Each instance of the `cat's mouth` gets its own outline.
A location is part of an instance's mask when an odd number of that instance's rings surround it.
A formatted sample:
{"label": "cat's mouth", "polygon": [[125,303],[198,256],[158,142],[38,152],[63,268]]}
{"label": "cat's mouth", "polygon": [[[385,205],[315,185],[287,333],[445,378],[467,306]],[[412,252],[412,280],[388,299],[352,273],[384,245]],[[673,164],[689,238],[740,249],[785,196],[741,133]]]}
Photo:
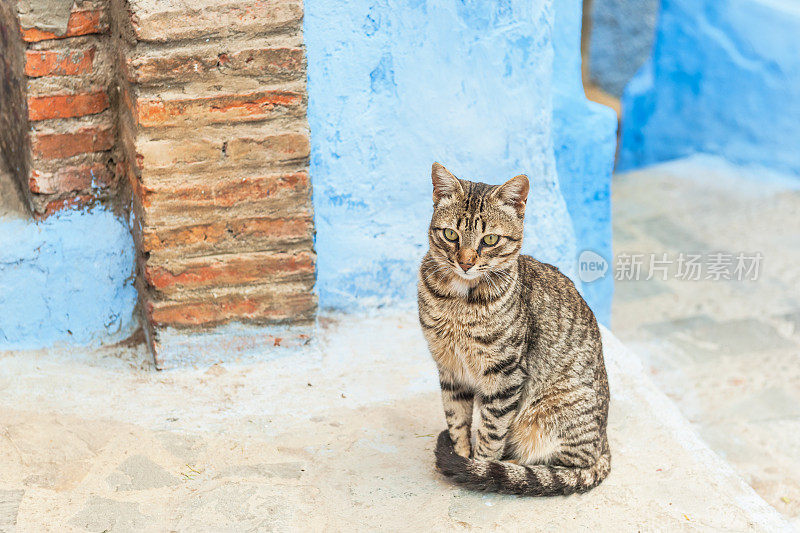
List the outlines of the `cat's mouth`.
{"label": "cat's mouth", "polygon": [[476,280],[484,275],[476,268],[474,266],[465,272],[460,266],[454,266],[453,269],[454,273],[460,278],[466,280]]}

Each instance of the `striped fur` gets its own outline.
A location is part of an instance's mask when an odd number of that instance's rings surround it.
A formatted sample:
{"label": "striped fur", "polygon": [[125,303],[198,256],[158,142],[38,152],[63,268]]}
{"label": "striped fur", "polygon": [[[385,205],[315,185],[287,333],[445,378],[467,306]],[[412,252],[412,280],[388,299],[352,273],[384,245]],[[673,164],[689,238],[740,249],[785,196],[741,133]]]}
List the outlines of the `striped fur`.
{"label": "striped fur", "polygon": [[[610,456],[606,434],[609,393],[599,330],[594,316],[571,282],[554,267],[520,254],[528,179],[519,175],[499,187],[457,179],[439,164],[434,164],[432,172],[434,187],[434,210],[429,230],[429,250],[421,264],[418,291],[420,323],[439,372],[447,430],[440,435],[436,452],[437,468],[456,482],[475,489],[538,496],[582,492],[599,484],[610,471]],[[472,436],[473,411],[478,410],[480,423]],[[501,236],[495,245],[486,245],[485,235]]]}

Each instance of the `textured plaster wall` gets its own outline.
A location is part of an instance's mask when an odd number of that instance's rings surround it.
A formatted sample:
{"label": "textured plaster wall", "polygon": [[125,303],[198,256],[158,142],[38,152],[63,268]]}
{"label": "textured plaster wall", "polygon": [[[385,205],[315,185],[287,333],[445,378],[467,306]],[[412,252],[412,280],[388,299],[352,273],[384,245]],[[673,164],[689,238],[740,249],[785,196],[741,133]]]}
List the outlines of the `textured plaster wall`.
{"label": "textured plaster wall", "polygon": [[800,152],[797,148],[800,131],[800,52],[797,39],[800,32],[800,5],[793,0],[663,0],[652,58],[626,89],[623,103],[623,131],[619,166],[624,170],[700,152],[720,155],[735,163],[761,165],[800,175]]}
{"label": "textured plaster wall", "polygon": [[[553,4],[546,0],[530,2],[406,2],[357,0],[344,9],[338,4],[313,0],[306,3],[305,35],[309,66],[309,120],[312,133],[312,173],[317,234],[318,286],[321,306],[341,308],[414,300],[416,293],[416,268],[427,247],[427,230],[431,209],[430,164],[438,160],[459,176],[497,184],[523,171],[533,179],[527,212],[525,252],[552,263],[574,276],[577,241],[557,175],[554,151]],[[567,138],[568,122],[586,118],[578,112],[571,120],[566,112],[559,117],[559,140]],[[560,151],[559,164],[569,169],[578,152]],[[579,33],[573,27],[570,35],[577,59]],[[579,190],[577,178],[569,189]]]}
{"label": "textured plaster wall", "polygon": [[126,224],[108,211],[96,209],[89,212],[71,211],[60,214],[38,223],[20,219],[0,219],[0,349],[30,349],[46,347],[59,342],[82,344],[119,340],[131,334],[136,325],[133,315],[136,297],[133,281],[134,252],[132,239]]}
{"label": "textured plaster wall", "polygon": [[[554,60],[553,139],[560,187],[573,223],[578,254],[586,250],[599,254],[611,265],[612,261],[612,244],[610,186],[616,148],[617,117],[613,110],[586,99],[581,80],[580,38],[581,32],[581,0],[556,0],[554,32]],[[613,294],[613,274],[609,269],[603,277],[582,283],[581,292],[602,323],[609,324],[611,299]]]}
{"label": "textured plaster wall", "polygon": [[36,28],[40,30],[50,32],[56,35],[63,35],[67,33],[70,15],[74,0],[18,0],[18,8],[20,16],[20,22],[23,28]]}
{"label": "textured plaster wall", "polygon": [[652,48],[660,0],[592,0],[591,13],[592,23],[590,41],[589,64],[592,80],[608,93],[620,97],[626,85],[648,58]]}

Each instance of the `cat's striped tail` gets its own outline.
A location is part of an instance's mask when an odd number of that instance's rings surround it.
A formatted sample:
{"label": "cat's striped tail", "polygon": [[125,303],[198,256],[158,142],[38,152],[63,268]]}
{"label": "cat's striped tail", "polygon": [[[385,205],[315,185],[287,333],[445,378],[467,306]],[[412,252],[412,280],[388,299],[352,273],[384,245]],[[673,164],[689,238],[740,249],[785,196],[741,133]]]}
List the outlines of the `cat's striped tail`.
{"label": "cat's striped tail", "polygon": [[567,467],[550,465],[519,465],[510,462],[479,460],[462,457],[455,452],[447,429],[439,435],[435,453],[437,466],[444,475],[450,477],[457,483],[471,489],[521,495],[538,496],[566,495],[578,492],[585,492],[598,485],[610,472],[610,454],[607,446],[594,465],[586,468]]}

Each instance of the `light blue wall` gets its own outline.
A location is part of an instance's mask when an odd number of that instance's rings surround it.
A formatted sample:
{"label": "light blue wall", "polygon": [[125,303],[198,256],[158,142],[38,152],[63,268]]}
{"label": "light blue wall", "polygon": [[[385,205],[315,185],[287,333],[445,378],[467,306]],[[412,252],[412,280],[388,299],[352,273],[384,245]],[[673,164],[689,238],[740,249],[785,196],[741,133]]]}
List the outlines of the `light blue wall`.
{"label": "light blue wall", "polygon": [[800,5],[794,0],[663,0],[660,14],[653,56],[628,87],[623,100],[624,115],[619,167],[628,169],[689,155],[698,152],[720,155],[735,163],[757,164],[800,175],[800,44]]}
{"label": "light blue wall", "polygon": [[[581,0],[557,0],[554,30],[554,72],[553,139],[559,182],[573,224],[578,254],[587,249],[602,256],[610,266],[613,262],[610,195],[610,187],[616,149],[617,115],[609,108],[585,99],[581,76],[580,37],[581,33]],[[609,267],[606,276],[582,284],[581,292],[602,323],[609,324],[611,303],[613,292],[613,272]]]}
{"label": "light blue wall", "polygon": [[[578,244],[556,172],[556,163],[573,173],[569,182],[570,198],[578,202],[587,179],[606,179],[611,166],[607,146],[599,149],[606,159],[604,172],[579,163],[587,155],[583,147],[553,150],[554,128],[553,34],[554,6],[549,0],[490,2],[413,2],[358,0],[346,4],[312,0],[306,2],[305,36],[309,66],[309,119],[312,136],[312,173],[317,230],[318,288],[322,307],[350,308],[415,300],[417,264],[427,248],[426,230],[431,211],[430,164],[438,160],[459,176],[497,184],[523,171],[533,179],[527,211],[525,251],[574,275]],[[591,125],[597,110],[571,109],[567,99],[559,97],[558,139],[561,144]],[[571,64],[577,62],[579,31],[573,25],[563,31],[575,45]],[[607,216],[596,223],[606,241]],[[593,123],[608,130],[608,121],[601,117]],[[575,88],[558,93],[578,97]],[[594,302],[601,312],[607,302]],[[569,1],[569,9],[577,9],[577,2]]]}
{"label": "light blue wall", "polygon": [[133,312],[136,301],[136,293],[133,284],[134,252],[132,239],[126,224],[107,211],[96,209],[90,212],[71,211],[51,217],[40,223],[16,219],[0,219],[0,349],[32,349],[52,346],[59,342],[89,344],[119,340],[131,334],[136,326]]}

